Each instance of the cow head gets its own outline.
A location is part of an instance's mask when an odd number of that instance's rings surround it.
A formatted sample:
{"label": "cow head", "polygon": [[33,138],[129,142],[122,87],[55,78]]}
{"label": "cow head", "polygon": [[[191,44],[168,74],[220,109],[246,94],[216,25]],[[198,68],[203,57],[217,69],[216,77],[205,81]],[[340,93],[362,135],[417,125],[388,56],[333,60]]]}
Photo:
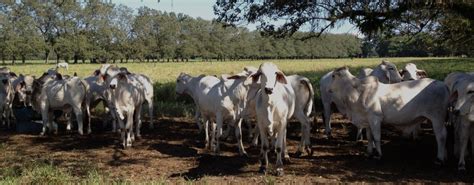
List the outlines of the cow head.
{"label": "cow head", "polygon": [[353,79],[355,79],[355,78],[350,72],[348,67],[346,66],[335,69],[334,71],[333,71],[331,76],[332,80],[328,90],[329,93],[342,92],[342,88],[344,88],[342,84],[345,84],[345,82],[353,83]]}
{"label": "cow head", "polygon": [[[176,94],[181,95],[187,93],[188,89],[188,85],[192,78],[193,77],[188,74],[181,72],[178,77],[177,76],[175,90]],[[201,75],[197,78],[201,78],[205,77],[205,75]]]}
{"label": "cow head", "polygon": [[417,69],[417,67],[416,65],[412,63],[407,63],[404,68],[400,71],[400,75],[402,76],[402,80],[405,81],[423,79],[421,78],[426,78],[427,76],[426,72],[423,70]]}
{"label": "cow head", "polygon": [[397,83],[402,81],[402,77],[401,77],[399,72],[397,69],[396,65],[388,61],[384,60],[383,59],[382,63],[377,66],[371,74],[378,77],[380,82],[385,83]]}
{"label": "cow head", "polygon": [[455,115],[459,115],[468,116],[468,118],[471,122],[474,121],[474,78],[470,77],[472,78],[467,78],[459,80],[454,86],[453,91],[450,96],[450,100],[451,102],[455,102],[454,105],[454,113]]}
{"label": "cow head", "polygon": [[286,77],[283,72],[279,70],[277,66],[275,64],[268,62],[264,62],[266,63],[261,64],[258,71],[255,74],[251,75],[253,82],[253,83],[257,83],[259,79],[260,81],[260,86],[264,93],[269,95],[273,93],[273,90],[277,83],[286,84],[287,84],[287,80]]}

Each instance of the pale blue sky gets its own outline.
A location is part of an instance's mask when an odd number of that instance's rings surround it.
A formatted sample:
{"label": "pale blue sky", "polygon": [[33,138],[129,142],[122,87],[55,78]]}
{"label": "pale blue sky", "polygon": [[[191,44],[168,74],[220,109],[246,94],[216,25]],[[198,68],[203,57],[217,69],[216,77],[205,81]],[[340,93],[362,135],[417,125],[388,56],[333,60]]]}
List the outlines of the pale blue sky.
{"label": "pale blue sky", "polygon": [[[213,10],[213,6],[216,0],[159,0],[160,2],[158,4],[158,0],[112,0],[113,3],[126,5],[134,9],[144,6],[158,10],[169,12],[173,11],[174,12],[186,14],[193,17],[200,17],[207,20],[212,20],[215,16]],[[337,28],[330,30],[331,33],[351,33],[359,35],[357,29],[352,24],[346,23]],[[248,25],[247,27],[252,30],[255,29],[255,25]]]}

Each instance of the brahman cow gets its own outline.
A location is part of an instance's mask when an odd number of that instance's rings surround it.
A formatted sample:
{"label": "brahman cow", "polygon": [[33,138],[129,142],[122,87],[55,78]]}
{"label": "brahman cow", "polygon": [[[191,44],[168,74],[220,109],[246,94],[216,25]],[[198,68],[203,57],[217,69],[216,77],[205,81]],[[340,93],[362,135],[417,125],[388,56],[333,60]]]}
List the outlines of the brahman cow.
{"label": "brahman cow", "polygon": [[369,124],[370,132],[368,132],[369,152],[371,152],[372,142],[374,141],[379,158],[382,156],[381,143],[381,124],[389,124],[398,127],[404,127],[411,130],[427,118],[432,124],[438,146],[437,159],[442,163],[446,158],[446,152],[445,148],[446,138],[446,129],[444,125],[447,114],[447,110],[449,102],[449,94],[447,86],[442,82],[426,78],[419,80],[407,81],[394,84],[387,84],[381,83],[376,77],[370,76],[361,80],[352,78],[353,87],[358,91],[360,95],[357,103],[362,106],[365,112],[366,120]]}
{"label": "brahman cow", "polygon": [[[323,121],[325,125],[325,133],[329,139],[331,136],[331,126],[330,122],[331,110],[331,105],[334,104],[339,112],[340,112],[347,117],[348,112],[346,110],[342,101],[338,99],[331,96],[331,93],[328,92],[330,85],[332,82],[332,75],[333,71],[326,73],[321,79],[320,82],[320,86],[321,98],[323,106]],[[370,74],[370,76],[374,76],[378,78],[382,83],[397,83],[402,80],[400,75],[395,65],[393,63],[383,60]],[[358,76],[364,77],[367,75],[363,74]],[[364,73],[371,70],[364,71]],[[361,132],[360,129],[358,136]]]}
{"label": "brahman cow", "polygon": [[124,73],[117,73],[114,77],[110,79],[108,94],[111,98],[111,103],[114,107],[113,111],[115,111],[121,132],[122,147],[125,149],[132,146],[132,143],[135,139],[135,133],[133,133],[134,125],[135,125],[137,136],[141,133],[139,131],[141,123],[141,113],[142,105],[145,100],[145,96],[143,92],[142,93],[143,88],[141,82],[137,79],[135,75]]}
{"label": "brahman cow", "polygon": [[451,120],[453,125],[455,129],[455,139],[454,152],[457,157],[459,157],[458,170],[465,170],[465,155],[469,138],[471,141],[471,148],[474,154],[474,88],[474,75],[470,74],[456,72],[450,74],[446,77],[445,81],[450,89],[451,94],[450,99],[452,107],[452,116]]}
{"label": "brahman cow", "polygon": [[283,163],[282,159],[285,149],[285,140],[287,128],[287,121],[292,117],[295,110],[295,92],[287,80],[285,75],[278,68],[275,64],[267,62],[260,65],[258,72],[252,75],[253,81],[255,84],[260,79],[260,89],[256,96],[257,125],[259,129],[261,142],[260,167],[260,172],[265,174],[268,166],[268,153],[270,149],[270,141],[275,141],[275,148],[277,156],[276,166],[277,170],[277,175],[283,175]]}
{"label": "brahman cow", "polygon": [[[41,114],[43,122],[43,127],[41,135],[45,135],[48,127],[50,132],[52,129],[57,134],[57,125],[53,121],[53,110],[61,110],[64,114],[73,111],[76,117],[78,124],[78,133],[83,136],[83,118],[84,114],[83,109],[84,107],[86,116],[90,116],[90,112],[87,97],[87,85],[78,77],[72,77],[66,80],[58,73],[55,78],[49,78],[47,74],[45,74],[41,77],[33,81],[33,89],[31,97],[33,109]],[[89,122],[87,134],[91,132],[91,127]],[[69,123],[67,128],[70,128]]]}

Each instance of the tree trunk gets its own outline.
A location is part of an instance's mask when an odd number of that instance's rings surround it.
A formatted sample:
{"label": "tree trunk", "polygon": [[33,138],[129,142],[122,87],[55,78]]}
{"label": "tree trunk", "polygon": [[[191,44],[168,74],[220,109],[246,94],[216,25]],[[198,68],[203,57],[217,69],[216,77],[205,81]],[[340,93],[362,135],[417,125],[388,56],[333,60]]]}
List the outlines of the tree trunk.
{"label": "tree trunk", "polygon": [[121,58],[120,61],[120,63],[123,63],[123,58]]}
{"label": "tree trunk", "polygon": [[49,61],[49,56],[50,52],[49,49],[45,51],[45,56],[46,58],[45,63],[46,65]]}
{"label": "tree trunk", "polygon": [[114,57],[113,61],[114,65],[116,63],[116,59]]}
{"label": "tree trunk", "polygon": [[23,65],[24,63],[25,65],[26,58],[23,54],[21,57]]}
{"label": "tree trunk", "polygon": [[17,57],[13,56],[12,61],[12,65],[14,65],[16,60],[16,58]]}
{"label": "tree trunk", "polygon": [[77,64],[78,62],[78,57],[76,53],[74,56],[74,64]]}

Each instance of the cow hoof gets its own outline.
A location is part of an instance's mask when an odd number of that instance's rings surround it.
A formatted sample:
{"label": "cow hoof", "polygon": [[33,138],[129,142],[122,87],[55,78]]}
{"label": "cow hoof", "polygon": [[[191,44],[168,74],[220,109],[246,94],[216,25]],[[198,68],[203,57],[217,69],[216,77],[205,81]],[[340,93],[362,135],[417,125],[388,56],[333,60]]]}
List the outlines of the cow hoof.
{"label": "cow hoof", "polygon": [[290,157],[287,155],[285,155],[284,158],[284,162],[287,163],[291,162]]}
{"label": "cow hoof", "polygon": [[245,152],[241,154],[240,155],[240,156],[246,159],[249,159],[250,158],[246,152]]}
{"label": "cow hoof", "polygon": [[382,156],[374,154],[373,156],[372,154],[372,158],[378,161],[381,160]]}
{"label": "cow hoof", "polygon": [[294,157],[299,157],[303,154],[302,153],[301,151],[297,151],[297,153],[296,151],[294,155],[296,156]]}
{"label": "cow hoof", "polygon": [[310,157],[313,156],[314,152],[311,148],[312,147],[308,147],[307,146],[306,151],[309,157],[310,155]]}
{"label": "cow hoof", "polygon": [[458,167],[458,171],[462,172],[466,171],[465,165],[459,165]]}
{"label": "cow hoof", "polygon": [[262,166],[259,168],[259,173],[264,174],[266,175],[267,169],[266,171],[266,167]]}
{"label": "cow hoof", "polygon": [[444,161],[439,159],[436,159],[434,162],[435,165],[439,165],[440,166],[444,165]]}
{"label": "cow hoof", "polygon": [[283,176],[284,174],[284,172],[283,168],[277,168],[276,172],[276,176]]}

